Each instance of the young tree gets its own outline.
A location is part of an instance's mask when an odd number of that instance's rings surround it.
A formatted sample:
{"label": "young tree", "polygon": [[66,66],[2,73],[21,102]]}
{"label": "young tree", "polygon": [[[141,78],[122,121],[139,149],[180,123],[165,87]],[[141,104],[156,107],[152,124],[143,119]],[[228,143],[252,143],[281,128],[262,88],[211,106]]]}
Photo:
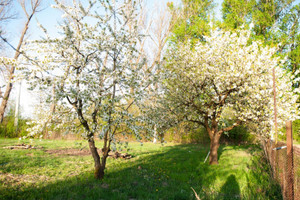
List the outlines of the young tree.
{"label": "young tree", "polygon": [[[263,47],[262,43],[256,42],[252,42],[249,46],[247,43],[250,37],[250,31],[239,31],[236,33],[214,31],[211,36],[205,38],[205,43],[198,42],[193,49],[190,44],[182,44],[177,48],[170,49],[167,57],[168,59],[164,71],[165,78],[162,82],[164,102],[164,106],[169,109],[170,112],[187,121],[193,122],[205,127],[209,135],[211,141],[210,148],[210,164],[218,164],[218,154],[219,140],[222,134],[243,123],[250,122],[255,122],[258,126],[256,133],[263,134],[267,134],[270,130],[272,122],[272,114],[273,110],[272,101],[272,69],[276,67],[276,74],[277,98],[279,114],[279,123],[283,124],[285,120],[296,116],[297,109],[296,96],[292,91],[290,74],[284,71],[280,67],[280,62],[279,58],[275,57],[276,48]],[[224,111],[230,109],[235,116],[230,122],[224,118]]]}
{"label": "young tree", "polygon": [[[55,83],[55,96],[56,106],[54,115],[59,117],[61,123],[79,131],[85,131],[82,135],[88,142],[95,166],[95,178],[103,179],[108,154],[117,142],[116,135],[123,133],[121,127],[125,127],[138,138],[141,138],[139,125],[143,119],[130,113],[129,108],[140,100],[144,94],[146,89],[152,82],[151,71],[145,68],[145,59],[139,59],[140,53],[137,49],[137,44],[141,36],[138,31],[137,21],[139,13],[140,5],[138,1],[127,0],[114,2],[101,0],[91,1],[85,6],[75,0],[72,5],[66,5],[57,0],[55,7],[62,11],[66,21],[60,26],[62,34],[60,38],[48,38],[28,44],[26,52],[36,52],[36,58],[31,60],[34,66],[28,71],[28,75],[33,85],[39,85],[41,89],[51,87]],[[95,139],[98,135],[103,142],[103,147],[100,155],[95,144]]]}
{"label": "young tree", "polygon": [[[147,58],[146,68],[150,69],[152,71],[157,75],[160,73],[159,65],[163,62],[163,56],[166,50],[168,40],[172,29],[176,20],[175,21],[176,14],[172,13],[173,10],[168,9],[167,5],[163,5],[159,4],[155,5],[154,11],[144,12],[149,20],[143,20],[145,28],[143,28],[145,33],[143,33],[149,37],[144,37],[144,41],[143,39],[140,46],[141,48],[141,52],[143,52]],[[153,130],[153,143],[157,143],[159,134],[160,130],[159,126],[159,120],[154,120],[152,113],[157,113],[156,111],[154,112],[152,104],[156,104],[156,99],[155,94],[152,92],[158,89],[158,85],[156,82],[148,92],[148,96],[146,101],[144,101],[142,110],[147,110],[147,116],[152,119],[150,124],[148,124]],[[151,107],[149,110],[149,106]]]}

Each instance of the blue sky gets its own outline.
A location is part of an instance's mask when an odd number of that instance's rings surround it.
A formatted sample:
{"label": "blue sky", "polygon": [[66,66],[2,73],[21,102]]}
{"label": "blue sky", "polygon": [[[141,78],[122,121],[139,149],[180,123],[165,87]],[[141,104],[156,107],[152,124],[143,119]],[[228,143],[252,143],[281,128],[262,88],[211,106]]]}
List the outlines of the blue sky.
{"label": "blue sky", "polygon": [[[44,26],[46,27],[49,32],[50,35],[56,35],[57,31],[56,26],[58,21],[61,21],[61,15],[60,11],[57,10],[50,7],[51,4],[54,4],[53,0],[44,0],[43,6],[44,10],[36,14],[32,21],[30,25],[30,28],[28,33],[28,37],[31,39],[37,39],[41,36],[43,35],[43,34],[37,25],[37,20]],[[16,12],[17,14],[18,12],[18,19],[14,20],[7,24],[6,29],[8,33],[7,35],[8,39],[9,40],[10,40],[15,46],[23,28],[25,19],[22,11],[17,4],[16,6],[15,6]],[[148,8],[150,9],[154,7],[152,6],[157,4],[161,5],[165,4],[168,2],[173,2],[176,4],[180,4],[181,0],[146,0]],[[222,0],[215,0],[215,1],[217,5],[216,12],[217,17],[221,17],[219,12],[217,10],[220,10]]]}
{"label": "blue sky", "polygon": [[[58,22],[62,20],[61,16],[61,12],[56,9],[52,9],[50,5],[54,4],[53,0],[47,0],[43,2],[43,4],[42,8],[46,8],[44,10],[36,14],[32,21],[30,25],[29,34],[30,39],[37,39],[44,34],[42,32],[38,27],[37,25],[37,21],[43,25],[48,30],[50,35],[57,35],[57,31],[56,27]],[[7,36],[10,41],[14,44],[16,44],[24,25],[24,16],[22,11],[17,4],[15,7],[16,11],[18,14],[18,19],[14,20],[7,24],[6,29],[8,33]],[[162,4],[166,4],[167,2],[171,2],[171,1],[177,4],[179,4],[180,0],[146,0],[147,2],[147,7],[148,5],[151,9],[151,5],[155,5],[157,3]]]}

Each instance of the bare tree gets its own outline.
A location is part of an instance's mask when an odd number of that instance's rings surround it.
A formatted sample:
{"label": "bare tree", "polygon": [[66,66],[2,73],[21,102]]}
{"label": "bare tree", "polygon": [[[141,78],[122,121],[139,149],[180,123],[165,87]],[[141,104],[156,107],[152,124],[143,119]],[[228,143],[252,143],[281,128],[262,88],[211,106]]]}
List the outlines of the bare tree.
{"label": "bare tree", "polygon": [[[148,59],[147,65],[145,67],[145,71],[155,71],[156,75],[160,73],[158,66],[162,61],[162,56],[167,45],[166,45],[172,29],[176,20],[177,15],[176,10],[170,10],[166,5],[157,4],[155,7],[155,12],[149,12],[145,11],[145,15],[143,19],[142,19],[140,23],[144,30],[144,34],[149,37],[145,37],[140,44],[141,51],[145,54]],[[158,139],[158,132],[159,130],[156,123],[153,128],[154,133],[153,138],[153,143],[156,143]],[[154,98],[150,99],[152,104],[156,104],[156,97],[150,94]],[[156,90],[158,89],[158,85],[154,84],[152,89]],[[151,93],[151,90],[148,91]]]}
{"label": "bare tree", "polygon": [[[27,32],[32,18],[36,13],[40,11],[40,8],[42,0],[30,0],[30,4],[28,1],[24,0],[20,0],[19,2],[24,12],[26,17],[26,21],[19,40],[18,44],[16,48],[11,45],[7,40],[6,38],[5,38],[0,34],[1,39],[9,45],[15,52],[14,58],[16,61],[21,53],[20,49],[24,41],[25,36]],[[7,68],[8,72],[8,80],[7,80],[5,92],[2,97],[2,101],[0,107],[0,124],[1,122],[2,124],[4,115],[10,95],[11,92],[13,87],[13,82],[15,71],[15,66],[13,66]]]}
{"label": "bare tree", "polygon": [[[14,12],[12,12],[12,5],[13,1],[11,0],[0,0],[0,35],[1,35],[5,34],[5,30],[3,29],[3,25],[11,19],[13,19],[15,16]],[[0,48],[2,51],[3,47],[3,41],[0,41]],[[0,94],[1,96],[1,92]]]}
{"label": "bare tree", "polygon": [[[11,0],[0,0],[0,23],[2,23],[10,19],[13,19],[15,15],[14,14],[14,13],[10,11],[13,9],[11,9],[13,1]],[[1,27],[0,32],[2,32],[2,28]]]}

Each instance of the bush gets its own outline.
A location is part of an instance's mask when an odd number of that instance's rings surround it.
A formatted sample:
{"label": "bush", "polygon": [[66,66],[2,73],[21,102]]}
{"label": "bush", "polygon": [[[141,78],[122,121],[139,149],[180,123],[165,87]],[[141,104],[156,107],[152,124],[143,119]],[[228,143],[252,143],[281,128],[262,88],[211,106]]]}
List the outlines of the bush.
{"label": "bush", "polygon": [[[210,143],[210,139],[208,134],[205,128],[201,127],[195,128],[193,124],[187,123],[181,123],[181,124],[175,127],[169,129],[164,135],[164,139],[169,142],[188,143],[195,143],[208,144]],[[237,127],[236,127],[227,133],[222,135],[221,138],[220,142],[223,143],[239,144],[244,143],[253,143],[255,139],[254,135],[250,134],[247,127],[242,125]]]}
{"label": "bush", "polygon": [[209,136],[208,135],[204,127],[195,127],[195,125],[191,123],[183,122],[182,123],[176,126],[171,128],[164,133],[164,140],[168,142],[187,143],[198,143],[205,144],[210,142]]}
{"label": "bush", "polygon": [[226,142],[234,144],[249,143],[253,143],[255,139],[255,136],[249,133],[248,129],[245,125],[242,125],[238,126],[229,131],[226,135],[226,133],[221,136],[221,142]]}
{"label": "bush", "polygon": [[14,114],[14,110],[11,109],[5,117],[4,116],[3,122],[4,123],[0,124],[0,137],[11,138],[26,136],[28,134],[27,129],[30,126],[25,123],[29,121],[28,119],[20,118],[19,117],[18,126],[18,130],[16,130],[16,128],[14,125],[14,121],[15,119]]}

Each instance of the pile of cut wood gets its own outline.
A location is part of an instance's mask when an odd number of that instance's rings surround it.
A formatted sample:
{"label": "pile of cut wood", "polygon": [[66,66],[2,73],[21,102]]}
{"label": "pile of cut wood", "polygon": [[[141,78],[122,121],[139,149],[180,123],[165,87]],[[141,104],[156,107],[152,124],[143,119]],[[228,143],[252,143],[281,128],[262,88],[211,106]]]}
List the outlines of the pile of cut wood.
{"label": "pile of cut wood", "polygon": [[125,153],[120,153],[116,151],[117,152],[111,152],[110,151],[109,156],[114,158],[117,159],[117,158],[130,159],[132,158],[132,155]]}

